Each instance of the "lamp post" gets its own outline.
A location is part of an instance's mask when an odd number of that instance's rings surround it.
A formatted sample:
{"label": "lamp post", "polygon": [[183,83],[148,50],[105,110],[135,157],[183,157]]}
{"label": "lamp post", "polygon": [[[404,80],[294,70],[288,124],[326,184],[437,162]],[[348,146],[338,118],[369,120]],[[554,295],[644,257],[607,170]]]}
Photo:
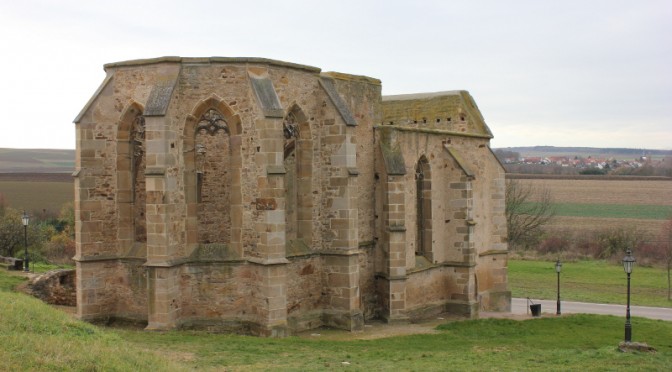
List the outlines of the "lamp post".
{"label": "lamp post", "polygon": [[558,259],[555,264],[555,268],[557,275],[557,300],[556,315],[561,315],[561,311],[560,290],[560,271],[561,273],[562,264],[559,259]]}
{"label": "lamp post", "polygon": [[24,247],[25,251],[24,264],[24,272],[29,272],[29,259],[27,245],[27,229],[30,219],[30,218],[24,210],[22,217],[22,223],[24,227]]}
{"label": "lamp post", "polygon": [[627,343],[631,342],[631,337],[632,329],[630,319],[630,277],[634,264],[636,261],[632,255],[630,249],[628,249],[625,256],[622,261],[625,273],[627,274],[627,303],[626,312],[625,335],[625,342]]}

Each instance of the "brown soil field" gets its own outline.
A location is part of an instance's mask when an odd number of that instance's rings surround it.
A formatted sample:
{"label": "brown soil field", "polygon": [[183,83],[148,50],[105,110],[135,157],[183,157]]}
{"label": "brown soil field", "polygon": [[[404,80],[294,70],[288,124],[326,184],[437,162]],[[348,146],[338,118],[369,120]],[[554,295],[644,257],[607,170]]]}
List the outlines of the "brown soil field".
{"label": "brown soil field", "polygon": [[536,191],[545,188],[550,191],[556,203],[604,204],[647,205],[665,205],[672,206],[672,181],[654,180],[644,180],[628,181],[616,179],[612,180],[554,179],[519,179],[518,182],[524,185],[531,184]]}
{"label": "brown soil field", "polygon": [[[621,178],[603,179],[596,178],[586,179],[572,179],[562,178],[536,179],[516,179],[522,185],[531,185],[536,191],[545,188],[550,191],[555,203],[642,205],[657,205],[672,206],[672,180],[650,179],[641,178],[625,180]],[[558,234],[573,234],[618,229],[633,229],[647,234],[652,237],[660,233],[665,220],[618,218],[556,216],[546,228]]]}
{"label": "brown soil field", "polygon": [[20,210],[25,210],[34,215],[42,215],[46,213],[57,215],[64,203],[73,202],[74,196],[74,183],[71,174],[53,173],[0,173],[0,193],[3,196],[5,205]]}
{"label": "brown soil field", "polygon": [[27,181],[32,182],[60,182],[73,183],[73,178],[71,173],[0,173],[0,182],[6,181],[23,182]]}

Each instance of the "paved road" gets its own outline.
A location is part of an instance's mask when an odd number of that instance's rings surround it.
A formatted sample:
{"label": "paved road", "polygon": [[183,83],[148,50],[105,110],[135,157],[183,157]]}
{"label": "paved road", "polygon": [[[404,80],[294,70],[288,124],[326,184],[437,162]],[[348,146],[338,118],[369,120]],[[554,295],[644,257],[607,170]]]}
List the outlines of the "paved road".
{"label": "paved road", "polygon": [[[623,316],[625,318],[626,310],[626,305],[601,304],[563,301],[561,303],[561,314],[582,313]],[[631,316],[672,321],[672,308],[647,307],[641,306],[631,306]],[[529,308],[527,305],[527,299],[523,298],[512,298],[512,314],[524,314],[529,313]],[[542,300],[532,299],[533,303],[540,304],[542,313],[556,314],[557,300]]]}

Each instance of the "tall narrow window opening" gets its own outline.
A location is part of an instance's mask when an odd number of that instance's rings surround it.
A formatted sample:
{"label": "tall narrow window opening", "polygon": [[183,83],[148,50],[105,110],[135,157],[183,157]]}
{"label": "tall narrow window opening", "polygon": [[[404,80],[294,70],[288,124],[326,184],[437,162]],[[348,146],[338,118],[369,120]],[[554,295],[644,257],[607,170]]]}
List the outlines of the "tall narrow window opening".
{"label": "tall narrow window opening", "polygon": [[146,243],[147,239],[146,222],[146,185],[145,176],[146,160],[145,137],[145,118],[141,115],[137,115],[133,122],[130,138],[132,185],[132,196],[133,224],[134,242]]}
{"label": "tall narrow window opening", "polygon": [[313,203],[312,199],[313,195],[311,191],[312,173],[312,139],[310,133],[310,127],[305,116],[299,107],[295,105],[285,117],[283,124],[284,146],[285,188],[285,235],[289,250],[298,249],[309,249],[312,243],[312,225],[313,221],[312,208]]}
{"label": "tall narrow window opening", "polygon": [[198,242],[204,244],[227,244],[230,239],[231,220],[230,213],[230,182],[230,150],[229,127],[222,114],[214,109],[204,111],[196,125],[195,141],[196,193],[198,224]]}
{"label": "tall narrow window opening", "polygon": [[431,260],[432,242],[432,219],[431,186],[431,174],[429,164],[424,155],[418,162],[415,175],[416,187],[416,255],[422,255]]}

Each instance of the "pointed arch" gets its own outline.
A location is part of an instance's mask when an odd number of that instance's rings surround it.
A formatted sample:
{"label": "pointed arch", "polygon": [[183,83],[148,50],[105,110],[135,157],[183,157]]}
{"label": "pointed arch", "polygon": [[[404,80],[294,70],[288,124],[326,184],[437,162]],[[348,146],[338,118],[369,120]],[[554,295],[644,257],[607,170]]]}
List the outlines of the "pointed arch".
{"label": "pointed arch", "polygon": [[186,234],[187,252],[191,252],[200,245],[214,244],[227,250],[227,255],[232,252],[237,257],[242,256],[242,192],[240,179],[242,166],[241,143],[240,137],[242,130],[240,117],[219,97],[214,94],[198,103],[187,117],[182,138],[184,169],[184,189],[187,215]]}
{"label": "pointed arch", "polygon": [[417,162],[415,175],[416,183],[416,255],[422,255],[432,261],[432,193],[431,186],[432,176],[429,162],[423,154]]}
{"label": "pointed arch", "polygon": [[136,244],[146,245],[146,222],[145,157],[144,118],[144,107],[138,102],[131,100],[123,111],[117,126],[117,157],[116,161],[117,173],[117,193],[118,231],[117,235],[120,253],[124,254],[131,251]]}
{"label": "pointed arch", "polygon": [[302,243],[309,248],[312,246],[313,214],[312,176],[313,170],[312,160],[313,152],[313,142],[310,124],[304,112],[298,104],[293,103],[285,115],[283,123],[285,180],[285,216],[286,240],[288,244]]}

